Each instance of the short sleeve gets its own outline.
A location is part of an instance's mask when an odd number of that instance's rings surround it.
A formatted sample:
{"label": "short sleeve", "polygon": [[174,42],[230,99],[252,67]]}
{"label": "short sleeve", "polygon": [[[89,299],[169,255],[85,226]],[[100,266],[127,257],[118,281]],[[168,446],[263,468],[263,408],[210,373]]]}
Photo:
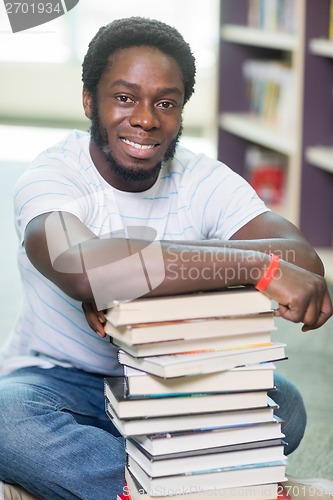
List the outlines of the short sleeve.
{"label": "short sleeve", "polygon": [[226,165],[218,161],[210,159],[202,155],[201,160],[196,163],[195,168],[192,169],[191,179],[192,187],[192,196],[190,207],[193,223],[197,225],[197,229],[203,239],[211,239],[215,238],[227,240],[231,238],[234,233],[255,217],[270,210],[258,196],[254,190],[245,179],[233,171]]}

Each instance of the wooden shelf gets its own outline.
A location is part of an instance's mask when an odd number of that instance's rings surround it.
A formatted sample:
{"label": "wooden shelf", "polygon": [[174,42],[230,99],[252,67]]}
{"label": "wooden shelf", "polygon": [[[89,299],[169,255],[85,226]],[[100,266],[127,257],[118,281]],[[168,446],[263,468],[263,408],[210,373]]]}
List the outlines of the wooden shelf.
{"label": "wooden shelf", "polygon": [[297,46],[297,39],[295,35],[282,32],[274,32],[238,25],[225,25],[221,30],[221,37],[226,41],[242,44],[268,48],[273,49],[290,51],[294,51]]}
{"label": "wooden shelf", "polygon": [[319,39],[311,39],[309,43],[309,49],[312,54],[333,58],[333,41],[326,39],[321,39],[317,38]]}
{"label": "wooden shelf", "polygon": [[274,150],[288,156],[292,154],[294,150],[294,140],[290,135],[284,134],[276,128],[266,123],[261,119],[252,115],[239,113],[223,113],[220,118],[220,125],[224,130],[232,133],[249,141],[254,142],[260,145]]}
{"label": "wooden shelf", "polygon": [[306,158],[309,163],[317,167],[328,171],[333,173],[333,147],[328,147],[318,146],[316,147],[311,147],[307,148],[306,153]]}
{"label": "wooden shelf", "polygon": [[[273,9],[270,2],[260,2],[262,10],[256,9],[259,5],[255,1],[252,11],[247,0],[221,0],[221,19],[219,69],[221,81],[219,95],[219,155],[242,175],[246,172],[246,156],[249,145],[256,144],[287,156],[285,183],[285,197],[282,206],[286,218],[298,226],[311,244],[317,247],[331,247],[333,227],[332,213],[333,205],[333,168],[332,117],[333,39],[329,39],[329,21],[331,0],[293,0],[293,12],[284,9],[288,26],[296,26],[295,32],[285,32],[273,31],[279,24],[281,11]],[[272,116],[272,102],[268,101],[267,110],[264,91],[262,101],[260,93],[265,87],[265,73],[262,79],[259,69],[253,71],[255,87],[246,75],[248,61],[261,64],[285,61],[293,76],[293,82],[286,87],[294,92],[291,98],[287,95],[282,108],[282,121],[274,121],[275,127],[265,122],[263,118],[246,114],[247,110],[265,110],[265,116]],[[270,27],[271,31],[255,27],[255,23]],[[309,200],[309,196],[316,196],[318,200]],[[248,21],[252,26],[245,26]]]}
{"label": "wooden shelf", "polygon": [[333,248],[316,248],[316,250],[323,262],[325,267],[325,276],[327,281],[331,283],[333,283]]}

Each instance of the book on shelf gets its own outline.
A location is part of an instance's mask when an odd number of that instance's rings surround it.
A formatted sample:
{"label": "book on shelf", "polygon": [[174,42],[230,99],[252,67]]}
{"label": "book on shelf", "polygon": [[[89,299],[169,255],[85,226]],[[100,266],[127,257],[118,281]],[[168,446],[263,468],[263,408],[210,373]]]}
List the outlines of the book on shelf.
{"label": "book on shelf", "polygon": [[275,327],[273,311],[263,313],[238,316],[231,316],[207,318],[203,319],[193,319],[145,323],[141,323],[116,327],[107,321],[105,328],[105,332],[115,340],[117,340],[128,345],[132,345],[161,342],[166,341],[179,341],[200,340],[204,337],[208,339],[225,336],[229,337],[239,335],[251,334],[254,332],[262,332],[273,331]]}
{"label": "book on shelf", "polygon": [[295,81],[294,70],[287,63],[280,60],[274,60],[270,61],[266,60],[247,59],[243,64],[243,73],[245,81],[245,86],[248,98],[249,110],[250,112],[261,119],[266,123],[285,134],[293,132],[294,126],[294,115],[291,111],[295,101]]}
{"label": "book on shelf", "polygon": [[267,397],[267,403],[265,407],[256,408],[207,413],[203,413],[180,415],[169,417],[134,418],[120,419],[110,403],[106,399],[106,412],[114,425],[124,437],[146,434],[194,430],[204,428],[210,428],[222,426],[228,426],[247,425],[257,423],[273,421],[273,413],[276,406],[274,402],[271,398]]}
{"label": "book on shelf", "polygon": [[165,379],[124,365],[124,376],[125,390],[128,396],[153,395],[165,395],[195,393],[204,393],[230,391],[243,391],[271,389],[274,387],[274,377],[275,365],[272,363],[263,363],[259,364],[251,365],[236,368],[229,370],[200,375],[177,377]]}
{"label": "book on shelf", "polygon": [[270,345],[250,348],[243,348],[227,350],[220,350],[191,353],[186,353],[138,358],[131,355],[121,350],[118,353],[118,359],[121,364],[144,371],[163,378],[178,377],[188,375],[196,375],[227,370],[240,366],[280,360],[285,358],[285,344],[275,342]]}
{"label": "book on shelf", "polygon": [[192,473],[199,472],[203,470],[209,470],[258,463],[278,461],[285,459],[283,443],[268,445],[261,447],[245,448],[234,451],[225,451],[218,448],[199,450],[199,453],[195,453],[164,455],[156,457],[151,455],[143,448],[139,446],[127,438],[126,443],[126,451],[138,465],[144,469],[149,476],[153,477]]}
{"label": "book on shelf", "polygon": [[267,345],[271,345],[271,332],[256,332],[249,334],[209,338],[204,338],[195,340],[156,342],[148,343],[144,344],[130,345],[116,339],[112,339],[112,343],[124,351],[135,357],[158,356],[168,354],[173,354],[198,351],[199,352],[219,349],[222,350],[224,349],[247,348]]}
{"label": "book on shelf", "polygon": [[[216,489],[213,485],[211,490],[206,490],[206,494],[205,497],[199,487],[196,492],[192,489],[186,492],[186,496],[183,497],[187,500],[201,500],[206,497],[211,498],[222,498],[225,500],[243,500],[247,498],[251,498],[257,500],[277,499],[279,489],[277,483],[267,483],[248,486]],[[131,496],[132,500],[156,500],[158,493],[158,498],[161,500],[180,500],[180,493],[173,490],[169,490],[166,492],[155,490],[154,496],[147,492],[134,476],[131,473],[127,466],[125,469],[125,476],[126,482],[125,491]],[[126,500],[131,500],[127,498]]]}
{"label": "book on shelf", "polygon": [[246,315],[254,313],[268,312],[272,310],[271,300],[251,286],[239,286],[218,291],[206,292],[196,292],[169,296],[145,298],[138,299],[128,302],[124,302],[116,303],[106,311],[106,320],[115,326],[168,321],[173,320],[198,319],[202,318],[241,315]]}
{"label": "book on shelf", "polygon": [[184,493],[198,489],[202,491],[223,488],[228,488],[268,483],[285,481],[285,471],[286,465],[285,461],[268,462],[261,464],[253,464],[250,466],[243,466],[227,468],[200,473],[172,475],[152,478],[128,455],[128,467],[131,472],[148,492],[153,495],[157,492],[164,492],[177,490]]}
{"label": "book on shelf", "polygon": [[191,413],[202,413],[203,408],[207,412],[212,412],[234,410],[239,409],[265,407],[267,403],[267,391],[230,392],[202,394],[193,394],[169,396],[157,397],[128,397],[125,389],[124,377],[110,377],[105,379],[104,387],[105,393],[105,397],[114,409],[119,418],[144,417],[180,415]]}
{"label": "book on shelf", "polygon": [[209,448],[218,448],[218,447],[276,439],[282,439],[285,437],[281,430],[281,421],[276,415],[271,422],[256,423],[254,424],[201,429],[178,432],[171,432],[133,436],[131,439],[153,456],[158,455],[164,455],[172,453],[187,452],[195,450],[203,450]]}
{"label": "book on shelf", "polygon": [[248,26],[259,29],[266,30],[272,32],[280,32],[294,34],[297,30],[297,17],[296,0],[248,0],[248,7],[247,16]]}
{"label": "book on shelf", "polygon": [[279,153],[255,145],[251,145],[246,149],[245,161],[246,177],[248,181],[263,201],[268,204],[278,204],[282,203],[284,197],[286,178],[287,161],[285,157]]}

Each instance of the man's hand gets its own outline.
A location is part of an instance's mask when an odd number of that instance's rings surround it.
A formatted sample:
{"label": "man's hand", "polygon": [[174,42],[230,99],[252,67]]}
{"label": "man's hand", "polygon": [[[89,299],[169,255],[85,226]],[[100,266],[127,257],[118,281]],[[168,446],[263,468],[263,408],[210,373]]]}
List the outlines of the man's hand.
{"label": "man's hand", "polygon": [[264,292],[268,296],[280,304],[276,311],[276,315],[296,323],[301,322],[305,325],[301,329],[303,332],[321,327],[333,314],[332,302],[324,278],[285,261],[281,260],[279,270]]}
{"label": "man's hand", "polygon": [[103,311],[98,311],[95,304],[90,302],[82,302],[82,308],[89,326],[102,338],[106,336],[106,334],[104,330],[104,326],[106,321],[105,316]]}

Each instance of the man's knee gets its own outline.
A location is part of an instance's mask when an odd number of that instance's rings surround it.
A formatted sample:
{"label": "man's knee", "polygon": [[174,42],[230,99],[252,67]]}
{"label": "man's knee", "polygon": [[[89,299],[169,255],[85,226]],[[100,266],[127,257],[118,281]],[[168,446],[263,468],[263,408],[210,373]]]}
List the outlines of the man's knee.
{"label": "man's knee", "polygon": [[287,455],[293,452],[299,445],[304,435],[307,419],[306,411],[302,396],[296,386],[289,380],[280,374],[276,374],[275,379],[275,383],[276,389],[269,394],[279,407],[276,411],[275,414],[283,420],[282,427],[282,431],[285,435],[286,444],[285,451]]}
{"label": "man's knee", "polygon": [[1,449],[8,452],[16,450],[20,445],[29,446],[29,441],[33,440],[33,425],[31,425],[34,421],[40,405],[40,397],[36,394],[36,390],[32,385],[26,384],[21,381],[17,381],[14,377],[4,377],[0,379],[0,405],[1,411],[0,424],[0,435]]}

